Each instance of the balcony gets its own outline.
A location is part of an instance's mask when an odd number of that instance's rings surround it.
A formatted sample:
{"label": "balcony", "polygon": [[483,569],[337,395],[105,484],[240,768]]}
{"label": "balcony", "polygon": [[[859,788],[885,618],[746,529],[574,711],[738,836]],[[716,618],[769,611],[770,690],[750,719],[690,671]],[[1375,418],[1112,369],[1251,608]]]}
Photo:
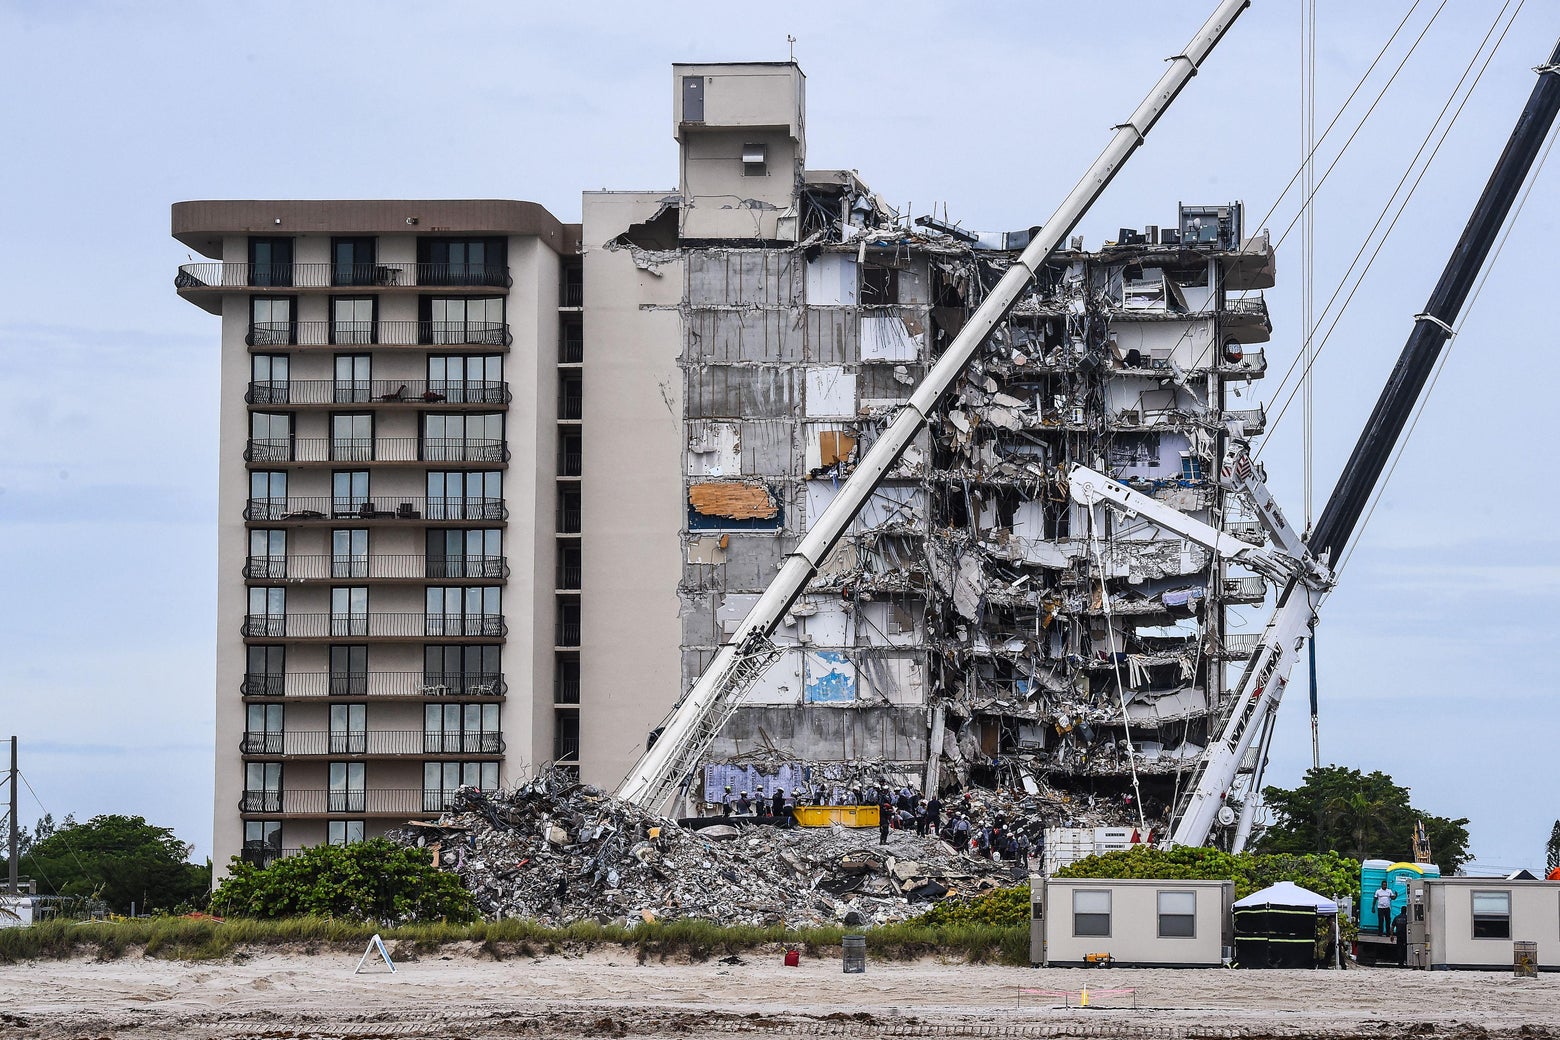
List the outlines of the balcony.
{"label": "balcony", "polygon": [[498,733],[452,733],[423,731],[366,730],[362,731],[315,731],[245,732],[240,739],[240,753],[246,756],[328,757],[337,756],[371,757],[430,756],[454,755],[488,757],[502,755],[505,745]]}
{"label": "balcony", "polygon": [[313,521],[417,521],[494,523],[507,519],[507,510],[502,499],[494,497],[458,497],[377,496],[358,499],[332,496],[291,496],[247,499],[243,519],[253,523],[301,523]]}
{"label": "balcony", "polygon": [[1251,520],[1243,521],[1227,521],[1224,526],[1225,532],[1236,538],[1254,545],[1264,545],[1267,540],[1267,530],[1260,521]]}
{"label": "balcony", "polygon": [[251,382],[245,396],[246,402],[253,405],[274,406],[365,404],[377,405],[422,404],[456,405],[462,404],[501,405],[509,403],[512,396],[505,381],[394,380],[372,380],[345,382],[326,379]]}
{"label": "balcony", "polygon": [[556,590],[579,591],[581,587],[582,567],[577,557],[571,561],[566,559],[559,562],[556,567]]}
{"label": "balcony", "polygon": [[357,615],[323,613],[247,614],[241,624],[241,636],[250,639],[401,639],[456,638],[494,639],[505,637],[507,630],[502,614],[427,614],[420,612],[371,612]]}
{"label": "balcony", "polygon": [[1214,647],[1210,652],[1214,658],[1224,660],[1242,660],[1250,657],[1258,647],[1261,633],[1251,632],[1249,633],[1226,633],[1222,645]]}
{"label": "balcony", "polygon": [[336,290],[345,287],[396,289],[425,287],[458,288],[507,288],[513,285],[508,265],[477,263],[422,263],[403,261],[388,261],[377,263],[294,262],[286,263],[204,262],[181,265],[176,273],[175,288],[183,294],[216,291],[267,290],[280,288]]}
{"label": "balcony", "polygon": [[273,846],[246,843],[238,855],[244,863],[263,869],[280,859],[298,854],[303,849],[293,848],[281,848]]}
{"label": "balcony", "polygon": [[472,672],[440,673],[418,671],[323,672],[247,673],[241,683],[241,694],[246,697],[269,698],[356,697],[379,698],[439,699],[454,697],[479,698],[501,698],[508,689],[501,674]]}
{"label": "balcony", "polygon": [[1239,421],[1243,423],[1245,432],[1248,436],[1260,434],[1265,430],[1266,420],[1266,413],[1263,405],[1252,409],[1245,409],[1227,410],[1222,413],[1222,422]]}
{"label": "balcony", "polygon": [[1267,584],[1261,576],[1250,575],[1224,579],[1221,586],[1223,600],[1227,603],[1254,604],[1263,602],[1267,593]]}
{"label": "balcony", "polygon": [[458,790],[420,789],[379,789],[357,790],[299,789],[242,792],[238,807],[242,813],[251,814],[293,816],[343,814],[358,816],[403,816],[411,814],[442,812],[451,805]]}
{"label": "balcony", "polygon": [[279,347],[400,346],[461,346],[506,347],[512,345],[512,334],[507,323],[487,322],[408,320],[339,321],[323,320],[252,322],[245,337],[246,345],[257,348]]}
{"label": "balcony", "polygon": [[337,581],[345,579],[380,580],[479,580],[502,581],[510,575],[507,560],[502,556],[429,557],[425,555],[373,555],[361,556],[320,554],[316,555],[248,556],[243,572],[245,578],[254,581]]}
{"label": "balcony", "polygon": [[280,463],[383,463],[448,462],[498,464],[508,462],[509,452],[504,440],[496,438],[434,438],[402,437],[361,438],[294,437],[253,439],[247,440],[244,455],[245,463],[265,465]]}

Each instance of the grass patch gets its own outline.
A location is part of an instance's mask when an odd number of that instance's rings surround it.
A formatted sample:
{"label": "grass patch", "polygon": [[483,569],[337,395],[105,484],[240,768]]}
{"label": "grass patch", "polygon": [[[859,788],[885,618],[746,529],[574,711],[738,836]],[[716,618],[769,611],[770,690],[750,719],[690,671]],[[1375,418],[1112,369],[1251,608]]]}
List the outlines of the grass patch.
{"label": "grass patch", "polygon": [[586,921],[553,927],[523,918],[468,924],[428,923],[389,928],[328,918],[299,917],[274,920],[231,919],[224,922],[178,918],[162,918],[117,922],[50,922],[0,930],[0,964],[92,954],[101,960],[115,959],[138,947],[149,957],[195,961],[225,958],[241,948],[296,945],[310,952],[326,947],[359,950],[375,932],[418,953],[434,952],[447,943],[475,943],[484,956],[501,959],[615,947],[634,954],[642,963],[684,957],[697,961],[779,947],[799,948],[811,956],[833,955],[845,934],[865,934],[869,955],[879,960],[907,960],[927,956],[956,957],[974,963],[1028,964],[1028,926],[1002,926],[969,921],[936,924],[914,921],[863,929],[829,926],[789,929],[782,926],[730,925],[691,919],[626,924]]}

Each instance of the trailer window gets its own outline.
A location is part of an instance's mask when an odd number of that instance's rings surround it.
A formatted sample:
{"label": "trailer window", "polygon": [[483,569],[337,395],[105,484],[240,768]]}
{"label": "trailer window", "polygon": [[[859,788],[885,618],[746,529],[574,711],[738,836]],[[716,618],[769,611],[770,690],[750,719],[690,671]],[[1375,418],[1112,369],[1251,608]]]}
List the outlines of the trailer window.
{"label": "trailer window", "polygon": [[1195,937],[1195,925],[1196,895],[1195,891],[1159,891],[1157,895],[1158,937]]}
{"label": "trailer window", "polygon": [[1507,939],[1511,938],[1510,917],[1510,892],[1487,892],[1475,891],[1471,893],[1473,933],[1473,938]]}
{"label": "trailer window", "polygon": [[1074,936],[1109,936],[1111,932],[1111,892],[1107,890],[1076,890],[1073,894]]}

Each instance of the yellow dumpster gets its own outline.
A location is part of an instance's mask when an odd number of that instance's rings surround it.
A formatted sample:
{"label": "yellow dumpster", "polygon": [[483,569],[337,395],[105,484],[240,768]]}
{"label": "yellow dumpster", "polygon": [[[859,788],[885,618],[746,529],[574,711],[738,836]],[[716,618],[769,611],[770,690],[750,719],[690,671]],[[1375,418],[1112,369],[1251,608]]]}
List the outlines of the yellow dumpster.
{"label": "yellow dumpster", "polygon": [[794,809],[794,815],[801,827],[822,827],[838,824],[846,827],[865,828],[876,828],[879,824],[879,808],[875,806],[805,806]]}

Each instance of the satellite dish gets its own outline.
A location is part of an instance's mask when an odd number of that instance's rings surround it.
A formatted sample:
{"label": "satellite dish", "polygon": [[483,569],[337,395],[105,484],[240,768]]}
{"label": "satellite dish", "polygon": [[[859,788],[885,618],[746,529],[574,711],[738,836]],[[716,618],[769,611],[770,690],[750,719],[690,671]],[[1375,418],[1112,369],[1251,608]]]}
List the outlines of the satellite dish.
{"label": "satellite dish", "polygon": [[1217,814],[1217,819],[1220,825],[1229,826],[1236,822],[1237,815],[1234,809],[1227,805],[1221,806]]}

